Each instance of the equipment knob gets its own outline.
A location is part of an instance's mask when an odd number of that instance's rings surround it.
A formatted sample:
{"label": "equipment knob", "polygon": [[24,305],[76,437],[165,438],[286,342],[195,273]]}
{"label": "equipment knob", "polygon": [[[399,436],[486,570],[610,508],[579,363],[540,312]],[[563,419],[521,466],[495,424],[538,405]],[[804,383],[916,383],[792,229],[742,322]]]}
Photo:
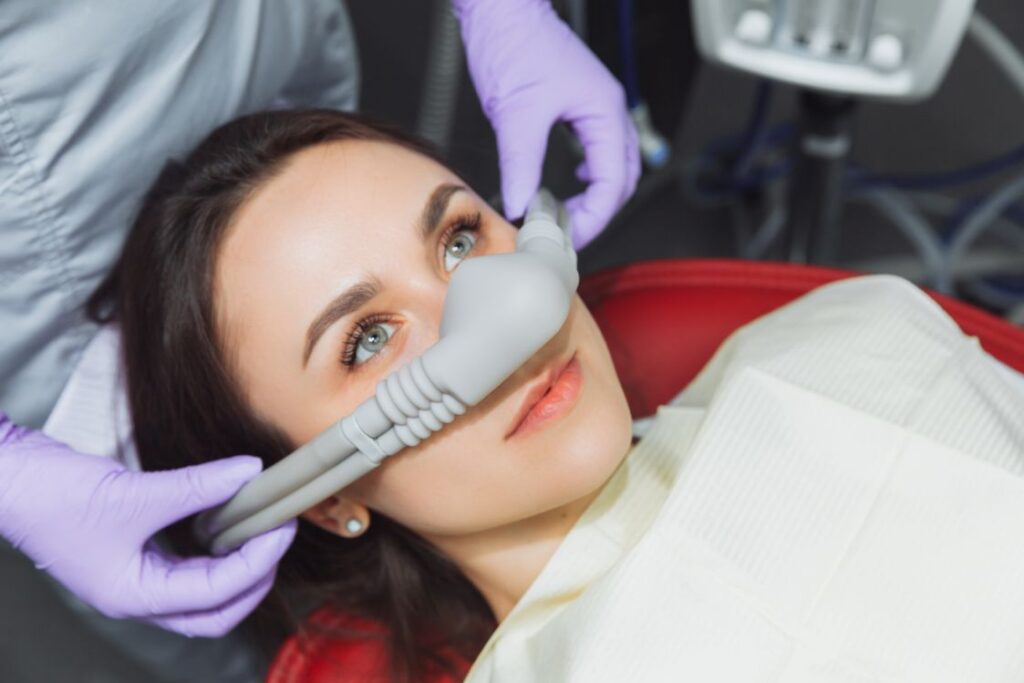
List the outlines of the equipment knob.
{"label": "equipment knob", "polygon": [[771,38],[773,27],[772,17],[765,11],[757,9],[747,9],[740,17],[735,29],[736,36],[743,42],[758,44],[766,44]]}
{"label": "equipment knob", "polygon": [[903,65],[905,54],[904,44],[897,36],[890,34],[879,34],[871,41],[867,55],[867,61],[879,71],[894,71]]}

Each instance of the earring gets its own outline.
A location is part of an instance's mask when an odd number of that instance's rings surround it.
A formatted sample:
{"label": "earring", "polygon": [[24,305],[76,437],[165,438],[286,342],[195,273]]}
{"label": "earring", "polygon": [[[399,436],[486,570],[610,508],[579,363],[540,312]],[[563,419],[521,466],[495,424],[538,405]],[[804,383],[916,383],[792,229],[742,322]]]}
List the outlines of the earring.
{"label": "earring", "polygon": [[352,517],[347,520],[345,527],[347,532],[355,536],[360,535],[364,528],[363,524],[359,519]]}

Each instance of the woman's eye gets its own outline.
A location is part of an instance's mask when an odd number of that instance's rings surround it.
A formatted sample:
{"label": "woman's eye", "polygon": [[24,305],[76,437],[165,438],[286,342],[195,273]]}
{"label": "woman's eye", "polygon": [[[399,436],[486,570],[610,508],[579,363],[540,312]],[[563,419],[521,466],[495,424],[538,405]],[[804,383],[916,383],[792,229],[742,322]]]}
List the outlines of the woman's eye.
{"label": "woman's eye", "polygon": [[476,241],[476,236],[471,230],[461,230],[456,233],[448,243],[445,248],[444,261],[444,267],[447,272],[451,272],[468,254],[474,248]]}
{"label": "woman's eye", "polygon": [[358,364],[365,362],[382,350],[394,333],[394,326],[387,323],[380,322],[370,326],[360,335],[355,348],[353,363]]}

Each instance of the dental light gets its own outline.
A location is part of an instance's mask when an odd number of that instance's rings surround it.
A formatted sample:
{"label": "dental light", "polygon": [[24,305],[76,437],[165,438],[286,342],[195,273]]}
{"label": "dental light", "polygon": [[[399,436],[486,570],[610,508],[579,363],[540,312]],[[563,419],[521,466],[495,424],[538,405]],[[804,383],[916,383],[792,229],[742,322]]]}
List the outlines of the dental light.
{"label": "dental light", "polygon": [[248,483],[226,504],[201,516],[196,525],[198,535],[214,553],[226,553],[253,537],[292,519],[374,469],[386,458],[425,439],[487,396],[559,331],[565,321],[579,280],[564,208],[544,190],[533,200],[516,240],[516,252],[483,256],[466,260],[455,269],[450,282],[441,323],[439,340],[422,354],[378,383],[375,393],[346,416]]}

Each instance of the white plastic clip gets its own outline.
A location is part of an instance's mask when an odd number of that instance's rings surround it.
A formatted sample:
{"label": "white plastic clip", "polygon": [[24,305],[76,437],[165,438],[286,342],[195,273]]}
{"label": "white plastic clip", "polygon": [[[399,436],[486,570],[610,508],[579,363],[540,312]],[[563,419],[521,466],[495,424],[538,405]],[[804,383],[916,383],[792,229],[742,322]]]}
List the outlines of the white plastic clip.
{"label": "white plastic clip", "polygon": [[347,439],[366,457],[376,466],[380,464],[387,455],[380,447],[375,440],[366,434],[357,423],[354,418],[341,420],[341,425],[342,431]]}

